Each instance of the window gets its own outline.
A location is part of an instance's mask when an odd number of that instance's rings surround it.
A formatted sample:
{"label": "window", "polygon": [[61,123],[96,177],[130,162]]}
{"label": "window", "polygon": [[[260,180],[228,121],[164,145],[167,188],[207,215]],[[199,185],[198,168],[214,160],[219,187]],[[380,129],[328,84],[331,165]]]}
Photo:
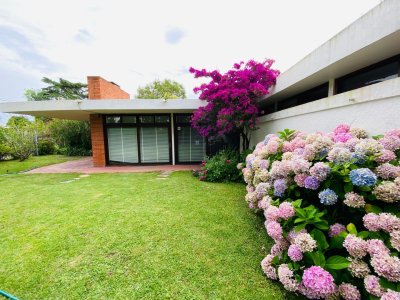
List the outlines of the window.
{"label": "window", "polygon": [[170,163],[170,115],[111,115],[105,116],[105,124],[108,149],[108,161],[112,163]]}
{"label": "window", "polygon": [[178,158],[178,162],[191,162],[202,161],[204,158],[204,151],[205,145],[204,138],[198,134],[196,130],[192,128],[187,126],[182,127],[177,127]]}
{"label": "window", "polygon": [[128,116],[122,116],[122,123],[127,124],[135,124],[136,122],[136,116],[132,116],[128,115],[130,116],[126,115]]}
{"label": "window", "polygon": [[313,88],[301,93],[295,95],[289,98],[282,100],[278,102],[276,107],[271,104],[268,106],[266,106],[265,113],[269,113],[271,112],[278,111],[290,108],[296,106],[315,101],[323,98],[328,97],[328,92],[329,86],[328,82],[321,85]]}
{"label": "window", "polygon": [[137,128],[121,128],[114,127],[107,129],[108,146],[109,152],[109,159],[110,161],[126,163],[138,163],[137,138]]}
{"label": "window", "polygon": [[106,119],[106,123],[109,124],[119,124],[121,120],[121,117],[119,116],[107,116]]}
{"label": "window", "polygon": [[141,146],[141,162],[146,163],[162,163],[169,162],[169,143],[168,128],[162,127],[142,127],[140,132]]}
{"label": "window", "polygon": [[398,77],[400,69],[400,56],[397,56],[370,66],[366,68],[362,69],[338,79],[337,78],[336,85],[336,92],[341,93],[356,89],[373,84]]}

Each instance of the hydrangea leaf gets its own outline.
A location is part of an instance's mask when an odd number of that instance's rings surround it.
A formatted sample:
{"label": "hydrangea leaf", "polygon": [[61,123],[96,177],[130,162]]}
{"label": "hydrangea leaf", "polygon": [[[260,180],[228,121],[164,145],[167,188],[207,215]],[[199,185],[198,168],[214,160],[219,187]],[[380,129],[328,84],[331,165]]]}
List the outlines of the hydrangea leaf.
{"label": "hydrangea leaf", "polygon": [[325,266],[328,269],[338,270],[347,268],[350,264],[350,260],[349,262],[345,257],[337,255],[329,257],[326,261]]}

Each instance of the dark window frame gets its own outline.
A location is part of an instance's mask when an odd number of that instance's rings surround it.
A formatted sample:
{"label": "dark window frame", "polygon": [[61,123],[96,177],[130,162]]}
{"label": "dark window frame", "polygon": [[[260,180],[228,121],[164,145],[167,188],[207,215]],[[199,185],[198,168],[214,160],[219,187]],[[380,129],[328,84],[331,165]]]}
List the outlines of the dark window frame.
{"label": "dark window frame", "polygon": [[[367,72],[383,66],[388,64],[397,62],[397,67],[398,71],[397,73],[397,77],[400,77],[400,54],[396,55],[386,59],[365,67],[335,79],[334,88],[334,95],[344,93],[355,89],[353,89],[345,91],[339,91],[340,80],[341,81],[342,81],[350,78]],[[379,83],[381,82],[376,82],[378,83],[372,83],[358,88],[360,88]]]}
{"label": "dark window frame", "polygon": [[[168,165],[172,164],[172,143],[171,120],[171,113],[158,113],[156,114],[106,114],[102,115],[103,123],[103,133],[106,161],[106,165]],[[109,154],[108,139],[107,128],[122,128],[137,128],[137,135],[138,157],[138,163],[131,163],[112,161],[109,160]],[[168,128],[169,150],[169,162],[156,162],[146,163],[141,161],[141,144],[140,140],[141,136],[140,127],[161,127]],[[139,117],[143,115],[158,116],[169,116],[169,123],[141,123]],[[106,123],[106,118],[110,116],[136,116],[136,123]]]}

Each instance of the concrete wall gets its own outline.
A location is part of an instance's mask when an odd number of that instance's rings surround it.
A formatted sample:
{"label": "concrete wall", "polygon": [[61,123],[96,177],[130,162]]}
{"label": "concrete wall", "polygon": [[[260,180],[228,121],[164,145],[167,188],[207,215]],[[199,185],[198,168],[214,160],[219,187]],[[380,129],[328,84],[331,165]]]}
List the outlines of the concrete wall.
{"label": "concrete wall", "polygon": [[390,129],[396,128],[400,128],[400,78],[396,78],[376,84],[329,97],[264,116],[260,118],[259,129],[254,132],[251,139],[253,145],[264,139],[265,134],[274,133],[286,128],[300,130],[306,132],[311,132],[320,131],[329,132],[337,125],[341,123],[346,123],[356,127],[361,127],[367,130],[370,135],[380,134]]}

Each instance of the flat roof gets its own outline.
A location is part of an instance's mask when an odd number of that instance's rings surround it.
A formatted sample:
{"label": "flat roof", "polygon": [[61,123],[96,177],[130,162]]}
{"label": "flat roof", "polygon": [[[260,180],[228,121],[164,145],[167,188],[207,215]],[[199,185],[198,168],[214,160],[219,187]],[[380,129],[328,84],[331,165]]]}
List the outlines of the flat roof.
{"label": "flat roof", "polygon": [[199,107],[206,105],[206,101],[195,99],[173,99],[169,100],[157,99],[135,99],[131,100],[125,99],[114,99],[90,100],[87,99],[83,100],[63,100],[31,101],[7,102],[0,103],[0,112],[30,115],[41,117],[49,117],[62,119],[81,120],[89,120],[90,114],[108,114],[151,113],[190,113]]}
{"label": "flat roof", "polygon": [[262,99],[262,101],[279,100],[286,98],[320,85],[327,82],[331,79],[340,77],[362,68],[391,57],[400,53],[400,1],[396,0],[385,0],[348,26],[279,76],[278,76],[276,85],[271,89],[271,93]]}

